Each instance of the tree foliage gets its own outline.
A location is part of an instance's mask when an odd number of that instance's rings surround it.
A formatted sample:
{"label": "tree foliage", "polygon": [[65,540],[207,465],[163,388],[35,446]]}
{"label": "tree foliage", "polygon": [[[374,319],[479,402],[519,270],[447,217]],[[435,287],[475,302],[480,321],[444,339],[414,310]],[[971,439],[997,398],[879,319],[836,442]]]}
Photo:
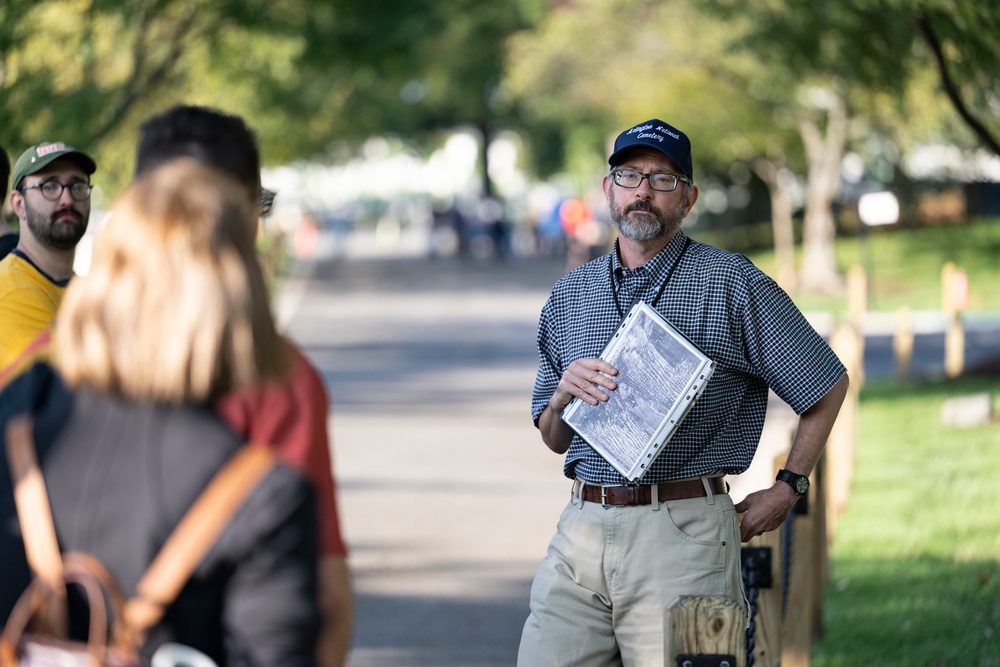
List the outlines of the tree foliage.
{"label": "tree foliage", "polygon": [[113,193],[129,178],[138,123],[150,113],[177,102],[208,104],[245,116],[260,134],[265,161],[273,163],[321,155],[335,142],[359,142],[373,134],[393,134],[418,143],[434,143],[440,131],[463,125],[478,128],[485,141],[500,128],[519,129],[540,175],[568,168],[583,181],[603,165],[608,143],[616,130],[645,118],[664,117],[687,130],[696,147],[696,170],[723,173],[734,160],[748,163],[774,190],[791,170],[804,178],[818,161],[810,150],[840,150],[825,142],[842,106],[847,144],[864,155],[874,132],[900,143],[943,139],[995,147],[1000,130],[1000,105],[995,88],[1000,30],[1000,7],[980,0],[779,0],[748,4],[735,0],[659,3],[648,0],[506,0],[386,0],[376,3],[357,0],[7,0],[0,5],[0,140],[13,154],[42,139],[61,139],[95,152],[102,167],[95,180]]}
{"label": "tree foliage", "polygon": [[0,141],[14,153],[41,140],[60,139],[94,152],[102,168],[94,178],[114,191],[128,180],[138,123],[150,113],[178,102],[212,105],[245,116],[260,135],[265,161],[280,162],[322,154],[332,141],[359,142],[373,134],[396,133],[408,138],[433,137],[434,131],[468,123],[484,131],[514,116],[516,110],[498,93],[504,42],[509,32],[527,26],[535,6],[531,0],[509,3],[484,3],[473,0],[388,0],[376,3],[353,0],[289,0],[279,3],[249,0],[8,0],[0,9]]}
{"label": "tree foliage", "polygon": [[1000,47],[997,40],[1000,35],[1000,7],[995,2],[957,1],[919,2],[913,9],[913,19],[940,79],[941,87],[957,113],[981,143],[995,154],[1000,155],[1000,100],[996,88],[997,72],[1000,67]]}

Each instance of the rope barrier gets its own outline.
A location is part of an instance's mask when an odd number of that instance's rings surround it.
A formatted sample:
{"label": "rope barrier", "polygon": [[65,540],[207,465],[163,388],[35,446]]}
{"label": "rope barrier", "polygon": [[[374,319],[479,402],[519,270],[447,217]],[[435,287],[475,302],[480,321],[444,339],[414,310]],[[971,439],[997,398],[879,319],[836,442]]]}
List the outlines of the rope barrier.
{"label": "rope barrier", "polygon": [[755,639],[757,607],[757,598],[759,594],[759,586],[760,576],[758,570],[758,563],[752,555],[743,560],[742,572],[749,610],[749,615],[746,633],[746,667],[753,667],[755,660],[754,652],[756,644]]}
{"label": "rope barrier", "polygon": [[785,521],[782,526],[782,592],[781,619],[785,618],[789,595],[789,591],[791,580],[792,562],[794,538],[794,519],[795,515],[794,512]]}

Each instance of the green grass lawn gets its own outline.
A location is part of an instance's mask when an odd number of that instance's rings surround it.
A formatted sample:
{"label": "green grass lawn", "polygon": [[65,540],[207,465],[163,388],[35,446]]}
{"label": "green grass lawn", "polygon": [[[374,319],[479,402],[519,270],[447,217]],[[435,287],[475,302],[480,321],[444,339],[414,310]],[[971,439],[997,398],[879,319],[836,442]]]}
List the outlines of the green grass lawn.
{"label": "green grass lawn", "polygon": [[[942,402],[951,397],[986,391],[993,393],[995,411],[1000,415],[1000,378],[961,378],[956,380],[901,386],[889,383],[867,385],[862,393],[855,475],[846,512],[839,518],[830,554],[830,577],[824,592],[824,637],[813,648],[814,667],[898,666],[903,667],[1000,667],[1000,423],[969,429],[946,428],[939,419]],[[965,270],[971,287],[967,316],[1000,311],[1000,218],[961,224],[905,230],[875,230],[866,238],[842,238],[837,241],[838,264],[843,271],[854,265],[870,268],[871,310],[891,311],[905,305],[916,311],[941,308],[941,268],[948,260]],[[845,312],[847,303],[843,297],[792,295],[802,310]],[[774,276],[773,252],[750,253],[749,257],[763,270]]]}
{"label": "green grass lawn", "polygon": [[[838,239],[836,249],[838,264],[843,271],[856,264],[869,271],[870,309],[892,311],[905,304],[913,310],[932,310],[941,308],[941,269],[945,262],[952,261],[967,273],[970,289],[968,309],[972,311],[1000,311],[1000,218],[978,220],[967,223],[903,230],[875,230],[864,237]],[[795,295],[796,302],[802,310],[845,311],[846,301],[841,297]],[[752,261],[764,271],[774,276],[773,252],[748,253]]]}
{"label": "green grass lawn", "polygon": [[830,576],[824,596],[824,637],[814,648],[814,667],[853,667],[871,665],[984,667],[1000,665],[1000,424],[964,429],[945,428],[939,421],[940,405],[949,397],[988,391],[1000,397],[1000,378],[967,378],[902,389],[890,384],[866,387],[862,394],[855,476],[846,512],[841,516],[830,554]]}

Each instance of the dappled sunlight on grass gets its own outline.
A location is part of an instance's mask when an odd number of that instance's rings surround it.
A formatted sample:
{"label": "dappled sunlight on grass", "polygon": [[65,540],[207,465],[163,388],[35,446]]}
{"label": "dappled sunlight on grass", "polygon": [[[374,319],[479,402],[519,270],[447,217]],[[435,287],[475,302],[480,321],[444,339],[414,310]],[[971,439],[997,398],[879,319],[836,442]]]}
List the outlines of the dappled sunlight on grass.
{"label": "dappled sunlight on grass", "polygon": [[[944,263],[950,261],[966,271],[969,281],[969,311],[1000,311],[1000,261],[1000,219],[973,220],[968,223],[900,230],[888,229],[870,232],[867,237],[842,237],[837,239],[836,250],[838,264],[843,272],[856,265],[869,270],[870,310],[892,311],[904,305],[914,310],[932,310],[941,308],[941,269]],[[846,298],[828,296],[799,294],[793,297],[802,310],[846,311]],[[747,253],[754,263],[773,276],[774,267],[773,252]],[[797,255],[801,263],[801,246]]]}
{"label": "dappled sunlight on grass", "polygon": [[814,649],[816,667],[865,665],[1000,666],[1000,521],[997,516],[1000,500],[1000,422],[961,430],[940,424],[940,407],[947,398],[997,390],[1000,383],[996,378],[967,378],[943,382],[903,387],[890,384],[870,385],[862,393],[856,470],[847,510],[838,522],[830,556],[830,577],[824,595],[824,638]]}
{"label": "dappled sunlight on grass", "polygon": [[1000,567],[996,560],[956,561],[944,558],[924,557],[880,559],[835,557],[834,571],[825,592],[825,635],[816,653],[815,667],[874,665],[886,666],[937,665],[985,666],[998,664],[1000,624]]}

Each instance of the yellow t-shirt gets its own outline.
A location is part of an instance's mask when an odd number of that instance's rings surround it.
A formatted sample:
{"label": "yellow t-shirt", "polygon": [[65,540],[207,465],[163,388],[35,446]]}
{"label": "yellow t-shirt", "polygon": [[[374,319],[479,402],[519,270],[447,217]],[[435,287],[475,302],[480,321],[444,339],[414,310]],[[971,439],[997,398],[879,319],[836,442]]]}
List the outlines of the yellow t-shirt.
{"label": "yellow t-shirt", "polygon": [[67,282],[53,280],[36,267],[24,256],[15,250],[0,261],[0,369],[7,367],[41,332],[50,326],[64,294]]}

